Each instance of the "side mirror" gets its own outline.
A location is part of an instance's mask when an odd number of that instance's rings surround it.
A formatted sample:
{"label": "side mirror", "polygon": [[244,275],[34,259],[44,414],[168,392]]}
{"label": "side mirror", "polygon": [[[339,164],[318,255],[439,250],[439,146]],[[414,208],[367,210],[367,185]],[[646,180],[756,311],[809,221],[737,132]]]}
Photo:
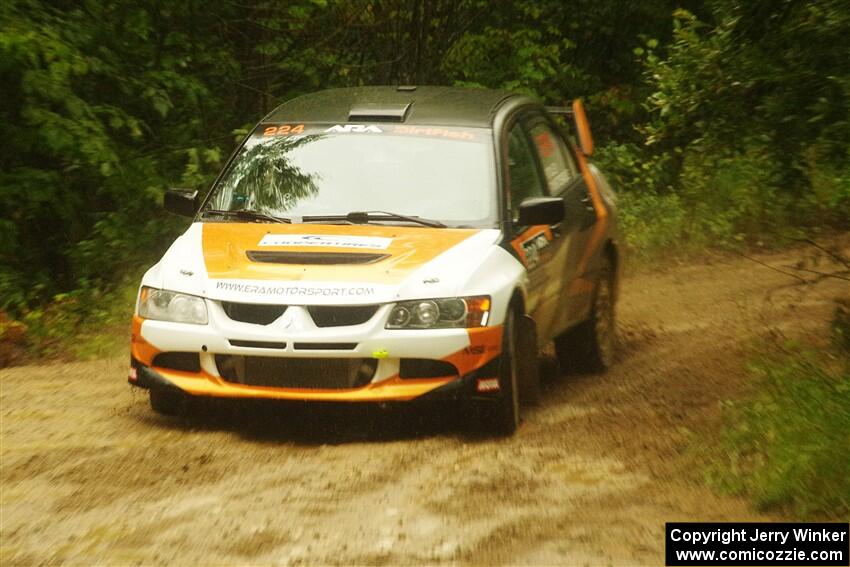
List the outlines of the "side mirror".
{"label": "side mirror", "polygon": [[589,123],[581,99],[575,99],[572,104],[574,121],[579,141],[581,151],[586,156],[591,156],[594,150],[594,144]]}
{"label": "side mirror", "polygon": [[189,217],[194,217],[200,205],[200,201],[198,191],[194,191],[175,189],[168,189],[164,196],[164,207],[166,211],[177,215]]}
{"label": "side mirror", "polygon": [[565,217],[565,208],[563,199],[559,197],[532,197],[524,200],[520,203],[518,224],[522,226],[549,225],[554,225],[563,221]]}

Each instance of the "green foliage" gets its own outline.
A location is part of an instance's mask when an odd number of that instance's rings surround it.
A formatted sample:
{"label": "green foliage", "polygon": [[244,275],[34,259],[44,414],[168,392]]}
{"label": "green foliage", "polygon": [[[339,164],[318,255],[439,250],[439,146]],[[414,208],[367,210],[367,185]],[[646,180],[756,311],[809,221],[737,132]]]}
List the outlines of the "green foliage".
{"label": "green foliage", "polygon": [[751,363],[751,372],[756,380],[757,393],[749,400],[726,403],[727,425],[723,439],[725,456],[715,469],[716,482],[733,492],[746,494],[764,509],[780,508],[793,511],[797,517],[817,517],[845,518],[850,511],[850,373],[849,355],[831,355],[826,351],[814,352],[790,345],[785,351],[762,357]]}
{"label": "green foliage", "polygon": [[[229,58],[218,59],[222,51],[211,39],[202,45],[192,36],[192,23],[211,25],[215,18],[203,15],[199,1],[165,9],[154,3],[87,3],[64,12],[35,0],[8,2],[0,10],[0,80],[11,95],[0,100],[0,207],[9,213],[0,230],[0,307],[21,314],[29,306],[44,304],[57,294],[92,286],[103,287],[162,247],[180,226],[170,219],[164,219],[157,207],[165,188],[187,166],[186,151],[211,151],[205,142],[215,127],[200,118],[217,110],[206,77],[227,74]],[[206,182],[218,163],[206,170]]]}
{"label": "green foliage", "polygon": [[675,194],[661,195],[648,191],[623,193],[618,200],[620,228],[630,252],[641,260],[651,260],[665,251],[685,249],[683,243],[686,236],[686,213],[681,198]]}
{"label": "green foliage", "polygon": [[668,173],[673,167],[672,162],[679,159],[676,152],[653,153],[645,146],[634,143],[622,143],[610,142],[602,145],[595,150],[594,159],[604,171],[608,179],[619,191],[639,193],[643,192],[658,193],[670,193],[674,191],[674,184],[678,184],[678,179]]}
{"label": "green foliage", "polygon": [[[668,253],[672,250],[684,252],[710,247],[731,248],[781,235],[794,235],[794,227],[803,225],[806,219],[823,219],[822,211],[833,211],[837,209],[807,205],[803,200],[796,203],[776,182],[777,174],[761,149],[753,147],[741,153],[708,153],[688,152],[682,158],[672,154],[653,154],[633,144],[611,145],[601,147],[597,157],[613,184],[621,189],[619,201],[620,222],[625,241],[633,255],[649,261],[660,253]],[[835,186],[825,186],[824,194],[835,200]],[[674,160],[679,175],[669,175]]]}
{"label": "green foliage", "polygon": [[[850,227],[848,166],[850,141],[850,44],[840,39],[850,36],[850,7],[841,1],[781,3],[766,1],[715,0],[709,3],[717,24],[706,23],[683,9],[674,13],[674,37],[665,57],[659,57],[652,48],[643,51],[647,79],[653,90],[645,102],[652,118],[639,126],[650,157],[640,163],[660,166],[651,175],[668,190],[680,193],[694,224],[689,237],[701,237],[706,242],[741,240],[784,231],[791,227]],[[667,154],[671,158],[659,163],[658,156]]]}
{"label": "green foliage", "polygon": [[806,164],[806,176],[810,185],[810,189],[801,199],[801,205],[799,209],[799,216],[795,221],[801,224],[812,225],[821,222],[830,226],[847,227],[850,223],[850,145],[847,149],[847,158],[842,164],[841,160],[832,160],[822,155],[814,148],[807,151],[805,156]]}
{"label": "green foliage", "polygon": [[771,159],[780,169],[782,183],[794,183],[804,178],[805,150],[813,145],[832,158],[844,160],[850,139],[850,98],[848,64],[850,47],[844,39],[850,32],[850,11],[844,1],[779,3],[768,0],[716,0],[710,3],[718,23],[712,27],[685,10],[678,10],[674,16],[674,37],[666,58],[647,57],[647,72],[655,91],[647,100],[655,119],[646,126],[647,143],[712,152],[724,148],[739,151],[760,143],[769,153]]}
{"label": "green foliage", "polygon": [[[494,85],[504,89],[532,94],[545,91],[547,86],[553,82],[563,70],[559,64],[562,58],[562,52],[570,48],[570,42],[565,40],[560,43],[546,43],[542,33],[536,29],[523,29],[513,30],[488,27],[479,34],[468,34],[455,44],[443,62],[444,67],[460,77],[454,81],[456,85],[479,87]],[[513,73],[506,77],[505,69],[510,69]]]}
{"label": "green foliage", "polygon": [[26,345],[31,354],[40,357],[67,359],[86,359],[114,355],[124,351],[127,345],[129,324],[135,304],[140,273],[137,267],[134,277],[127,277],[111,286],[108,291],[93,287],[82,287],[71,292],[54,296],[51,301],[37,308],[28,310],[20,323],[26,330]]}
{"label": "green foliage", "polygon": [[831,328],[834,348],[850,358],[850,298],[840,299],[836,304],[836,307]]}
{"label": "green foliage", "polygon": [[644,103],[649,117],[636,125],[640,141],[608,143],[600,148],[599,157],[615,187],[632,194],[621,199],[626,239],[638,255],[650,257],[656,248],[688,250],[706,246],[734,246],[803,230],[850,229],[850,89],[850,44],[839,39],[850,36],[850,6],[840,1],[781,3],[769,1],[716,0],[705,3],[710,12],[702,19],[681,8],[673,14],[673,39],[666,47],[652,40],[634,50],[643,63],[649,92]]}
{"label": "green foliage", "polygon": [[767,235],[780,233],[787,224],[784,216],[788,208],[788,203],[775,184],[776,173],[770,169],[771,163],[756,148],[749,148],[743,153],[727,155],[690,153],[683,159],[680,195],[691,207],[689,235],[692,241],[701,245],[725,244],[746,239],[752,240]]}

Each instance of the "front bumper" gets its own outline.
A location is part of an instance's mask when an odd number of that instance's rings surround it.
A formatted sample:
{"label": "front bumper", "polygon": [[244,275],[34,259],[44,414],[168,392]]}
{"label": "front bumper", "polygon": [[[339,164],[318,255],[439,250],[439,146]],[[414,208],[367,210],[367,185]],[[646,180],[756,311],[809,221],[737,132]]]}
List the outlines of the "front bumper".
{"label": "front bumper", "polygon": [[[502,337],[502,326],[469,329],[385,330],[382,317],[358,326],[326,328],[257,328],[253,325],[212,320],[210,325],[190,325],[142,319],[136,315],[132,327],[130,383],[139,387],[174,389],[196,396],[338,402],[389,402],[442,397],[478,397],[476,386],[478,380],[497,378]],[[374,374],[366,384],[349,388],[291,387],[237,383],[220,370],[217,362],[221,355],[240,357],[266,357],[320,359],[376,359]],[[401,376],[400,367],[404,359],[437,360],[451,365],[457,370],[449,375],[410,378]],[[198,354],[198,370],[181,370],[158,365],[158,355],[173,352]],[[243,345],[247,342],[278,341],[277,349]],[[326,348],[344,344],[344,349]],[[298,344],[317,348],[296,348]]]}

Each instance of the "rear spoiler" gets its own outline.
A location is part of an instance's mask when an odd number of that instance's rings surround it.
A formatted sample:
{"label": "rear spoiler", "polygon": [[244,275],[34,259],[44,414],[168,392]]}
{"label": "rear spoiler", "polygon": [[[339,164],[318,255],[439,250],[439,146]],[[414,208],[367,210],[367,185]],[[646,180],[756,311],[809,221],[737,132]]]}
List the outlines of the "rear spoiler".
{"label": "rear spoiler", "polygon": [[578,137],[581,151],[585,156],[590,156],[593,152],[594,148],[594,144],[588,120],[581,99],[575,99],[570,107],[550,106],[545,107],[546,111],[553,115],[566,116],[572,119],[574,123]]}

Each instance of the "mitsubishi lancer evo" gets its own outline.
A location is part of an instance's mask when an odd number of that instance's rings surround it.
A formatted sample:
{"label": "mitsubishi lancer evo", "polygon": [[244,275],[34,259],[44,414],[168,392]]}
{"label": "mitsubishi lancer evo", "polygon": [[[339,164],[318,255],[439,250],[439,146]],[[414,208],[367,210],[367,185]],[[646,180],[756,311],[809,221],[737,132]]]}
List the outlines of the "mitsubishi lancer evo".
{"label": "mitsubishi lancer evo", "polygon": [[612,364],[616,340],[615,310],[621,259],[613,193],[601,172],[589,162],[594,141],[580,100],[566,108],[548,109],[530,97],[505,91],[440,87],[364,87],[321,91],[290,100],[266,115],[236,150],[204,198],[192,191],[168,190],[164,208],[192,218],[192,223],[143,278],[132,323],[130,383],[149,390],[151,407],[159,413],[177,413],[194,397],[290,400],[345,403],[453,400],[474,405],[467,418],[476,429],[499,435],[512,435],[520,422],[520,408],[538,395],[537,350],[553,340],[560,364],[581,371],[602,372]]}

